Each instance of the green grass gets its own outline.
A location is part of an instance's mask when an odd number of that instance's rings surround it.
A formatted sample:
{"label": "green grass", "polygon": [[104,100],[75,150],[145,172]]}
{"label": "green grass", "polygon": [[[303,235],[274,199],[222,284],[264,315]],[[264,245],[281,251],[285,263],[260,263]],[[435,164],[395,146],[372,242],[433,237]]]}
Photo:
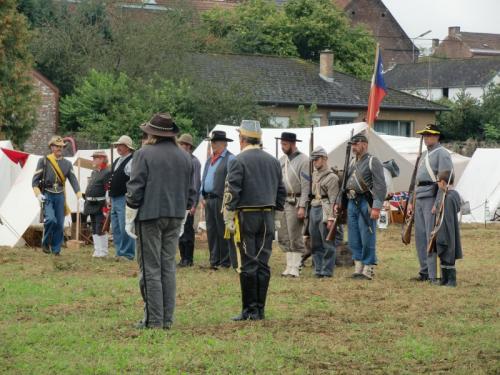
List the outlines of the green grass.
{"label": "green grass", "polygon": [[209,264],[205,243],[196,251],[195,268],[178,270],[176,321],[171,331],[138,331],[132,327],[141,317],[142,303],[138,289],[137,264],[92,259],[90,247],[79,251],[66,249],[60,258],[48,256],[38,250],[0,248],[0,372],[10,374],[33,374],[200,373],[258,373],[309,374],[354,373],[411,374],[417,373],[500,374],[499,276],[500,268],[500,231],[498,226],[463,226],[463,236],[465,259],[458,262],[458,287],[454,289],[413,283],[408,280],[418,272],[414,247],[403,247],[397,226],[379,233],[378,262],[375,281],[367,282],[348,279],[352,269],[338,268],[333,279],[314,279],[308,266],[300,280],[280,278],[285,255],[276,249],[271,260],[273,270],[265,321],[234,323],[228,319],[240,311],[240,296],[237,275],[229,270],[213,271],[199,266]]}

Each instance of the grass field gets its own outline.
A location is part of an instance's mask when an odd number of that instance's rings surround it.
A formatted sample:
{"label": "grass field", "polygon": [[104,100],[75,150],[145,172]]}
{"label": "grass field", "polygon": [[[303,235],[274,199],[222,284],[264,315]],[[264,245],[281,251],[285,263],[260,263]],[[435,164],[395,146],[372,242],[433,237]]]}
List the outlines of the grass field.
{"label": "grass field", "polygon": [[343,373],[410,374],[419,373],[500,374],[500,307],[499,303],[500,243],[500,227],[463,226],[463,236],[465,259],[458,262],[458,287],[454,289],[410,282],[409,278],[418,271],[413,247],[404,247],[399,238],[399,230],[395,227],[379,233],[379,265],[376,270],[376,279],[371,282],[348,279],[352,269],[338,268],[333,279],[313,279],[310,266],[300,279],[285,279],[278,276],[283,267],[284,254],[276,249],[271,260],[273,270],[265,321],[236,323],[228,319],[240,311],[239,284],[235,272],[226,270],[213,271],[198,266],[209,263],[205,243],[196,251],[195,268],[177,270],[177,318],[171,331],[137,331],[132,326],[141,318],[142,304],[138,289],[136,263],[92,259],[90,247],[78,251],[64,249],[62,257],[53,257],[28,248],[0,250],[0,372],[8,374],[55,374],[181,373],[290,374]]}

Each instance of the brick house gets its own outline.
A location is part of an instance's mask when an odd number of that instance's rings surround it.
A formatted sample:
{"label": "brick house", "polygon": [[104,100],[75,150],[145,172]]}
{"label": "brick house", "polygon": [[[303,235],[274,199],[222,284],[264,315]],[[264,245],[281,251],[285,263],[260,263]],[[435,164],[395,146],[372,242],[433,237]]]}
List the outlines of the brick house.
{"label": "brick house", "polygon": [[58,88],[39,72],[33,69],[32,74],[35,93],[39,96],[39,101],[36,110],[36,125],[27,141],[24,143],[23,148],[26,152],[37,154],[45,154],[48,150],[47,145],[50,139],[57,131],[59,119],[59,92]]}
{"label": "brick house", "polygon": [[461,31],[459,26],[448,27],[448,34],[444,40],[439,44],[439,40],[433,40],[434,54],[435,56],[455,59],[464,58],[480,58],[496,56],[500,56],[500,34],[465,32]]}
{"label": "brick house", "polygon": [[[335,125],[361,121],[365,118],[370,87],[370,82],[361,80],[350,75],[338,72],[333,70],[333,54],[322,52],[320,64],[310,62],[295,58],[272,56],[224,54],[192,54],[188,63],[194,71],[194,76],[204,80],[213,85],[226,85],[230,83],[241,85],[242,90],[252,92],[256,100],[270,116],[271,124],[281,127],[291,126],[299,118],[298,106],[310,107],[314,103],[318,108],[312,119],[319,126]],[[436,120],[436,113],[448,108],[400,91],[390,89],[382,104],[379,117],[375,124],[375,130],[391,135],[414,136],[416,131]]]}
{"label": "brick house", "polygon": [[456,99],[456,95],[463,90],[475,98],[480,99],[491,84],[500,84],[500,57],[493,58],[471,59],[473,58],[431,61],[412,64],[398,64],[392,69],[386,72],[384,76],[387,85],[393,88],[417,95],[428,100],[438,100],[442,98]]}

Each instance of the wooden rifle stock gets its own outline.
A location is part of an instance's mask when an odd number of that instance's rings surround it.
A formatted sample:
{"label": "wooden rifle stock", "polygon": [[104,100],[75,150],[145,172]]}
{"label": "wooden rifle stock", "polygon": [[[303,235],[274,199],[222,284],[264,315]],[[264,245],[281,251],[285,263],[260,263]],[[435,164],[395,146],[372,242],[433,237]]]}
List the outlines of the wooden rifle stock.
{"label": "wooden rifle stock", "polygon": [[[341,186],[336,200],[338,200],[338,196],[342,197],[340,200],[342,203],[342,198],[346,192],[346,188],[348,177],[348,172],[350,160],[351,152],[351,147],[352,143],[351,140],[354,134],[354,129],[352,129],[350,137],[347,143],[345,159],[344,163],[344,167]],[[326,237],[326,241],[332,241],[335,239],[337,228],[340,223],[341,219],[345,214],[347,209],[344,204],[340,203],[338,211],[333,213],[334,220],[332,225]],[[332,204],[335,205],[336,201]]]}
{"label": "wooden rifle stock", "polygon": [[[408,196],[405,203],[402,228],[401,235],[402,241],[406,246],[411,242],[411,238],[412,228],[414,221],[414,214],[416,199],[416,177],[422,153],[423,139],[423,135],[420,140],[419,151],[413,171],[408,193]],[[408,214],[408,205],[411,197],[412,212]]]}

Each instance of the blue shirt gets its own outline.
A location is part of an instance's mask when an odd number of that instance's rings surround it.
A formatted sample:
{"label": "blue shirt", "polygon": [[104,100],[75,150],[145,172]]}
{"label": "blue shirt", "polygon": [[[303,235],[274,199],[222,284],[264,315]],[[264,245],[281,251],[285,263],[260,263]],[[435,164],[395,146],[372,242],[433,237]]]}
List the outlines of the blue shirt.
{"label": "blue shirt", "polygon": [[[215,173],[222,160],[226,155],[227,153],[227,149],[225,149],[222,153],[221,155],[213,165],[210,162],[210,160],[207,160],[208,166],[207,174],[206,175],[201,191],[204,191],[206,193],[212,193],[214,188],[214,179]],[[228,161],[228,167],[230,162],[234,159],[235,155],[230,155]]]}

